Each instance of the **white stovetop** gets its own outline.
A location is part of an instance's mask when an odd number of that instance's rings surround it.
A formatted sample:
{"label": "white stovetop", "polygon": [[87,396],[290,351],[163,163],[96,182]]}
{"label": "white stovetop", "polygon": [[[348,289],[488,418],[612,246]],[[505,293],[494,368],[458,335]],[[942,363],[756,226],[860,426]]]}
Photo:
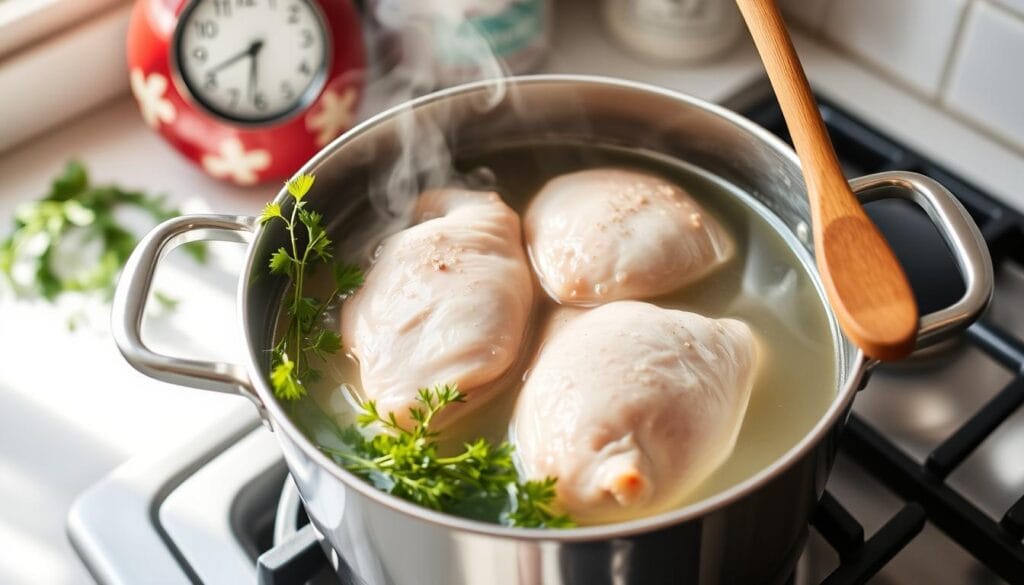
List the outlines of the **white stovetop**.
{"label": "white stovetop", "polygon": [[[60,584],[90,582],[63,535],[65,516],[75,496],[132,455],[199,433],[235,409],[241,399],[171,386],[138,374],[123,361],[111,340],[103,313],[88,327],[69,333],[64,324],[72,308],[0,298],[0,551],[0,582]],[[186,210],[254,214],[276,191],[275,185],[240,190],[205,177],[143,124],[131,99],[125,95],[66,126],[0,155],[0,230],[4,230],[15,205],[44,193],[50,180],[70,158],[81,158],[97,183],[116,182],[124,186],[163,193]],[[1024,208],[1015,180],[1024,175],[1024,160],[813,41],[802,40],[798,44],[813,82],[837,101],[957,170],[997,195]],[[760,77],[762,71],[751,47],[744,44],[723,59],[709,65],[687,68],[650,65],[622,53],[606,40],[593,14],[578,4],[561,3],[554,49],[544,70],[617,76],[656,83],[718,102]],[[182,301],[176,313],[147,321],[146,331],[156,347],[196,356],[230,359],[238,353],[233,292],[242,249],[233,244],[218,244],[207,267],[197,268],[179,254],[157,278],[156,288],[171,293]]]}

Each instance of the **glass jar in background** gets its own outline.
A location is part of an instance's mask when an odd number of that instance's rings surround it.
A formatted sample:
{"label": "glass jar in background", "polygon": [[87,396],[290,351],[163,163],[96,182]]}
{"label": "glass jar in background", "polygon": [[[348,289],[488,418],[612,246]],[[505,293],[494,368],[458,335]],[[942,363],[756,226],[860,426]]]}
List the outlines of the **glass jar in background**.
{"label": "glass jar in background", "polygon": [[464,81],[466,67],[472,68],[479,58],[477,51],[485,49],[477,43],[485,41],[495,57],[501,60],[509,74],[522,74],[534,71],[543,59],[549,47],[551,13],[549,0],[440,0],[448,5],[461,6],[461,10],[446,10],[435,22],[435,46],[439,63],[446,73],[443,77],[452,77],[460,81]]}
{"label": "glass jar in background", "polygon": [[741,17],[733,0],[603,0],[603,18],[610,33],[618,42],[637,55],[654,60],[673,62],[695,62],[711,59],[725,52],[735,44],[743,28]]}
{"label": "glass jar in background", "polygon": [[460,83],[503,75],[523,74],[536,70],[549,49],[551,25],[551,0],[371,0],[367,6],[380,67],[384,70],[403,69],[419,78],[421,83],[435,89]]}

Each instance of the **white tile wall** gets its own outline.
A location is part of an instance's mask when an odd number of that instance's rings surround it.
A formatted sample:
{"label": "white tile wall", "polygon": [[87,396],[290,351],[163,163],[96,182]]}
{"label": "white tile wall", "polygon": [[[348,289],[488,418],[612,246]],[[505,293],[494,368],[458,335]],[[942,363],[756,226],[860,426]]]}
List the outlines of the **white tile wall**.
{"label": "white tile wall", "polygon": [[953,57],[949,80],[943,99],[949,108],[980,124],[995,134],[1024,146],[1024,18],[1005,9],[980,0],[974,4],[969,12],[957,54]]}
{"label": "white tile wall", "polygon": [[830,0],[780,0],[779,3],[787,18],[791,18],[799,25],[806,30],[816,32],[822,28]]}
{"label": "white tile wall", "polygon": [[833,41],[870,62],[875,66],[903,80],[928,96],[937,95],[949,54],[952,49],[961,18],[968,0],[832,0],[827,13],[824,34]]}
{"label": "white tile wall", "polygon": [[796,25],[845,49],[864,64],[902,82],[935,106],[957,114],[958,118],[1024,154],[1024,0],[779,0],[788,19]]}

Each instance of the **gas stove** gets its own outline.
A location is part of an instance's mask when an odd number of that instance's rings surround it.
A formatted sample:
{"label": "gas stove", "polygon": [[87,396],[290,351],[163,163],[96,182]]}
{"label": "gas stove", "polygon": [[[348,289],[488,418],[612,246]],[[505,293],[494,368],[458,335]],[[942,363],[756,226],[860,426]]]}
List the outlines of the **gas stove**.
{"label": "gas stove", "polygon": [[[916,171],[931,176],[949,188],[973,215],[989,246],[997,276],[993,306],[962,337],[904,363],[878,367],[856,401],[826,493],[811,522],[807,546],[791,581],[795,584],[963,584],[1024,583],[1024,409],[1018,409],[1024,399],[1024,216],[825,100],[819,103],[845,171],[852,177],[892,169]],[[165,452],[129,462],[80,497],[69,514],[68,529],[72,543],[96,580],[102,584],[175,583],[238,584],[358,583],[353,576],[334,574],[332,551],[325,552],[306,516],[274,439],[246,403],[210,431]],[[923,313],[951,304],[964,290],[954,263],[936,231],[916,208],[892,200],[866,206],[905,265]],[[781,112],[762,82],[726,104],[788,140]]]}

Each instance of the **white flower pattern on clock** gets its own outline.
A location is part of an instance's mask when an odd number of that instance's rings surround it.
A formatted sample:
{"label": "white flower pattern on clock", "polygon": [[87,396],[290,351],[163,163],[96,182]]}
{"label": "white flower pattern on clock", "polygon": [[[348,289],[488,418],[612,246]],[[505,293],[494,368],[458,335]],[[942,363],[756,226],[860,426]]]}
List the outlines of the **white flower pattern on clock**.
{"label": "white flower pattern on clock", "polygon": [[331,89],[325,91],[320,101],[320,106],[315,112],[311,110],[306,118],[306,129],[312,132],[316,132],[316,144],[322,147],[346,130],[351,127],[355,119],[356,91],[350,87],[340,94]]}
{"label": "white flower pattern on clock", "polygon": [[227,178],[241,185],[251,185],[257,182],[257,172],[265,169],[270,165],[271,155],[267,150],[257,149],[246,151],[244,146],[237,137],[232,137],[221,142],[218,154],[207,154],[202,157],[202,166],[211,175],[217,178]]}
{"label": "white flower pattern on clock", "polygon": [[176,110],[174,106],[164,95],[168,87],[168,81],[166,77],[158,73],[151,73],[147,76],[140,68],[132,69],[130,79],[132,91],[139,104],[145,123],[153,128],[157,128],[160,122],[167,124],[172,123],[176,116]]}

